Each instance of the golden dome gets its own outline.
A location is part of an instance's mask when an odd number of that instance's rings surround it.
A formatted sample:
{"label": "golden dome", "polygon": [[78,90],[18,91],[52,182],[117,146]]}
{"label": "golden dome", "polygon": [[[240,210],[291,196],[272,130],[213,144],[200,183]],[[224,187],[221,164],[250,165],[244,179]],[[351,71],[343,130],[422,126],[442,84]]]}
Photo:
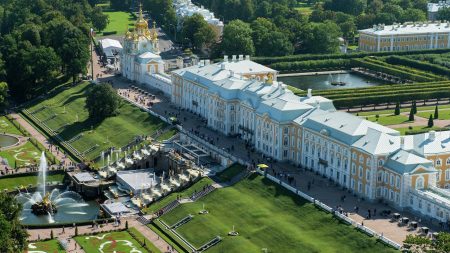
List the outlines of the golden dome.
{"label": "golden dome", "polygon": [[144,19],[142,11],[142,4],[140,4],[139,10],[139,14],[137,22],[135,24],[136,29],[144,29],[142,30],[148,29],[148,24],[146,20]]}
{"label": "golden dome", "polygon": [[156,23],[157,22],[153,21],[153,25],[152,34],[151,33],[152,39],[153,41],[157,41],[158,39],[158,35],[156,27]]}

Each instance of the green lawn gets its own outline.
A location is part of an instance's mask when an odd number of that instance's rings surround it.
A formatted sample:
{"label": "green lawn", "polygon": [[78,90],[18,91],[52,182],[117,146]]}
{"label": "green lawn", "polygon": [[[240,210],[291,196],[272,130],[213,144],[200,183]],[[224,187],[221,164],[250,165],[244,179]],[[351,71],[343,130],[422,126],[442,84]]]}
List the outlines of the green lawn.
{"label": "green lawn", "polygon": [[430,128],[426,126],[413,126],[412,129],[407,128],[409,127],[403,128],[395,128],[395,130],[399,131],[401,135],[406,135],[404,134],[408,131],[425,131],[438,130],[442,128],[438,127],[434,127]]}
{"label": "green lawn", "polygon": [[312,15],[310,14],[314,11],[313,10],[312,6],[307,3],[299,2],[298,5],[299,6],[294,8],[301,13],[303,15],[307,16]]}
{"label": "green lawn", "polygon": [[[183,204],[162,217],[162,220],[168,224],[173,224],[189,214],[195,215],[193,219],[176,230],[192,244],[197,247],[202,245],[218,235],[222,237],[223,241],[205,252],[211,253],[222,252],[261,252],[261,248],[267,248],[269,252],[397,252],[392,249],[349,226],[342,223],[329,214],[324,212],[278,185],[276,185],[269,180],[255,174],[233,186],[217,190],[207,195],[197,202]],[[226,234],[232,230],[233,224],[240,236],[232,237]],[[209,214],[201,215],[197,214],[204,203]]]}
{"label": "green lawn", "polygon": [[[363,112],[356,112],[354,113],[355,115],[358,114],[358,116],[364,116],[388,114],[392,114],[394,113],[394,109],[390,109],[388,110],[371,111]],[[434,112],[435,106],[420,106],[420,104],[418,104],[417,110],[418,112],[423,111],[432,111],[433,114]],[[450,104],[445,104],[447,105],[439,105],[439,109],[450,109]],[[410,108],[401,108],[401,112],[410,112]]]}
{"label": "green lawn", "polygon": [[[449,120],[450,118],[450,109],[446,109],[438,107],[438,115],[440,120]],[[431,113],[434,117],[434,107],[433,110],[424,112],[417,111],[419,112],[415,115],[421,116],[419,117],[429,118],[429,116]]]}
{"label": "green lawn", "polygon": [[89,235],[75,237],[75,239],[82,248],[88,253],[117,252],[135,252],[139,251],[143,253],[150,253],[136,241],[132,237],[127,231],[122,231],[120,232],[113,232],[88,236]]}
{"label": "green lawn", "polygon": [[[166,124],[157,118],[125,101],[120,106],[118,115],[113,117],[108,118],[99,123],[92,120],[88,117],[88,112],[85,108],[85,102],[87,93],[92,85],[86,82],[67,89],[49,98],[30,106],[28,110],[42,122],[55,131],[66,141],[69,141],[71,145],[81,153],[85,153],[85,157],[90,160],[98,156],[102,151],[110,147],[121,147],[133,141],[136,136],[141,135],[151,135],[157,130],[166,126]],[[90,148],[95,148],[89,152],[87,152]]]}
{"label": "green lawn", "polygon": [[216,177],[220,179],[221,182],[225,182],[229,181],[239,174],[246,169],[245,168],[243,165],[236,163],[215,175],[217,176]]}
{"label": "green lawn", "polygon": [[171,129],[167,131],[166,131],[155,139],[159,140],[157,141],[162,141],[167,140],[174,136],[174,135],[178,133],[178,130],[176,129]]}
{"label": "green lawn", "polygon": [[127,30],[127,28],[131,28],[130,29],[134,27],[134,23],[136,19],[129,12],[119,11],[115,11],[111,9],[109,9],[109,6],[102,6],[104,9],[104,14],[108,15],[109,21],[109,23],[105,29],[105,30],[100,33],[97,33],[98,36],[103,36],[103,33],[117,32],[113,35],[124,35]]}
{"label": "green lawn", "polygon": [[[9,191],[14,190],[18,187],[23,186],[28,187],[30,184],[34,186],[37,185],[38,180],[37,176],[17,176],[19,177],[4,178],[0,178],[0,190],[8,189]],[[59,183],[63,181],[64,175],[63,173],[59,173],[61,174],[57,174],[47,175],[47,179],[46,177],[47,182],[57,182]]]}
{"label": "green lawn", "polygon": [[18,135],[22,135],[22,134],[5,116],[1,116],[0,119],[0,132],[2,133],[6,133]]}
{"label": "green lawn", "polygon": [[24,251],[24,253],[31,252],[36,252],[55,253],[62,253],[66,252],[58,242],[57,240],[46,240],[48,241],[43,241],[28,243],[28,249]]}
{"label": "green lawn", "polygon": [[171,202],[177,199],[177,195],[181,195],[182,198],[186,198],[191,196],[194,192],[195,191],[200,191],[206,185],[211,184],[214,182],[209,178],[203,178],[190,187],[180,192],[176,192],[172,193],[160,200],[155,203],[151,204],[149,207],[144,209],[143,212],[148,213],[153,213],[157,211]]}
{"label": "green lawn", "polygon": [[401,115],[381,115],[377,120],[376,116],[371,115],[373,116],[368,116],[364,117],[371,121],[376,122],[377,122],[382,125],[389,125],[400,124],[409,122],[409,120],[407,116]]}

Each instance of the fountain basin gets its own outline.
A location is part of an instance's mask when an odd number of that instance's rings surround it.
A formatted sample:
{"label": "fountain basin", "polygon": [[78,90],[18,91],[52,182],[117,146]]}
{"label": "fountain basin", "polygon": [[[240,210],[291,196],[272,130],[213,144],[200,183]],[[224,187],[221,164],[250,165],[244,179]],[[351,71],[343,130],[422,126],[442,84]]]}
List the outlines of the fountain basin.
{"label": "fountain basin", "polygon": [[19,139],[16,137],[10,135],[4,134],[0,134],[0,148],[4,148],[13,146],[19,143]]}

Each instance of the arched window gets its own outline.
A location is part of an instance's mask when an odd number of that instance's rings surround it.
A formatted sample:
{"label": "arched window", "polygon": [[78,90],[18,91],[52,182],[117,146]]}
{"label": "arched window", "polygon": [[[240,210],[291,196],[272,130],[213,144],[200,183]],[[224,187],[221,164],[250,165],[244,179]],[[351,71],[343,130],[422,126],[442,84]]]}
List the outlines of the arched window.
{"label": "arched window", "polygon": [[417,177],[416,183],[416,187],[414,188],[418,189],[422,189],[424,186],[424,181],[423,177],[419,177],[418,179]]}

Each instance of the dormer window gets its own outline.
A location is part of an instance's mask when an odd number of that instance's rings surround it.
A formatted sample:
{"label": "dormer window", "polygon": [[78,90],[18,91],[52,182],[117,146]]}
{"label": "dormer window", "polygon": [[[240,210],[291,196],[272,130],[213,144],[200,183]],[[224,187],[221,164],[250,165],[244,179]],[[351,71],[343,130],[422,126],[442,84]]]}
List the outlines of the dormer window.
{"label": "dormer window", "polygon": [[437,159],[436,162],[436,166],[441,166],[441,159]]}

